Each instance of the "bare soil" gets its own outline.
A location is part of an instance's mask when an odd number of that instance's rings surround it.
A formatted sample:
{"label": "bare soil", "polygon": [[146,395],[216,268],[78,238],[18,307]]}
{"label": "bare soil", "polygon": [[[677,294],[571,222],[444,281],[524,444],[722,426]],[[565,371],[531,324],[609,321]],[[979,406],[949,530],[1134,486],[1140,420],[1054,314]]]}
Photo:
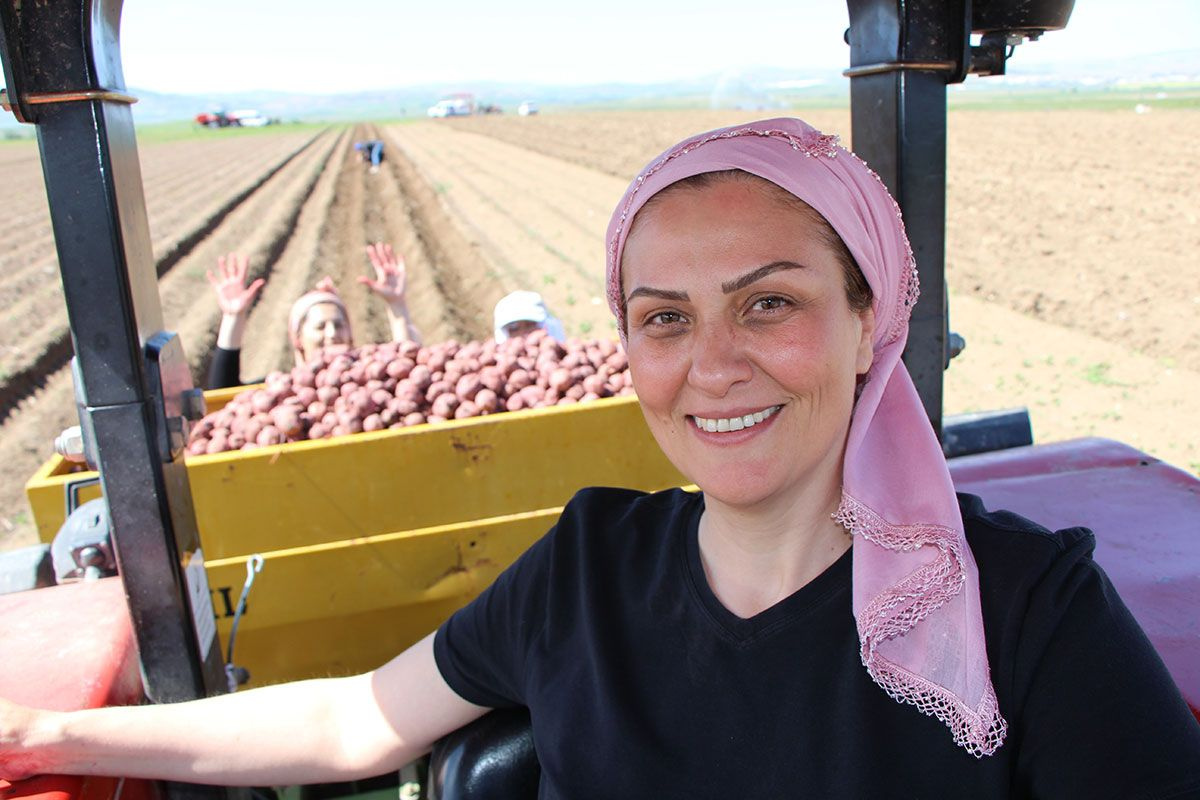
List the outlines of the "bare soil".
{"label": "bare soil", "polygon": [[[324,274],[331,275],[348,301],[358,342],[388,338],[385,310],[355,278],[370,272],[363,248],[372,241],[391,241],[407,257],[411,311],[428,341],[491,335],[491,307],[504,293],[520,287],[539,290],[572,334],[596,336],[613,330],[603,299],[603,238],[609,212],[633,174],[657,153],[683,136],[756,116],[724,112],[627,112],[447,120],[152,145],[141,152],[155,262],[168,328],[179,331],[200,382],[220,319],[204,276],[219,254],[236,250],[250,254],[253,272],[268,279],[249,320],[242,376],[251,380],[292,362],[284,322],[290,304]],[[1190,145],[1195,112],[953,112],[950,117],[947,261],[953,326],[969,343],[946,376],[947,412],[1028,405],[1038,441],[1097,434],[1121,439],[1200,475],[1200,451],[1194,422],[1200,390],[1200,272],[1195,180],[1200,153]],[[7,225],[0,232],[0,296],[7,324],[0,327],[0,551],[34,541],[22,484],[47,456],[56,432],[73,422],[65,316],[36,149],[8,144],[0,150],[5,176]],[[354,140],[374,137],[386,141],[383,169],[370,174],[351,147]],[[815,125],[848,138],[849,114],[829,110],[806,115]]]}

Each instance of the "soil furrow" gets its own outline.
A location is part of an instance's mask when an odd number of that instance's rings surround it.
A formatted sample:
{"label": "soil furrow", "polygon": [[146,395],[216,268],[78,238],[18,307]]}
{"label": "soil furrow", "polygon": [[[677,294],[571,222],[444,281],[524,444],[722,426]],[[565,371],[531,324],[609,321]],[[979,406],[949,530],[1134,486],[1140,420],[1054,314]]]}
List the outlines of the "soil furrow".
{"label": "soil furrow", "polygon": [[319,279],[320,263],[316,257],[320,241],[324,238],[339,176],[347,159],[351,133],[347,129],[339,137],[327,165],[306,200],[297,219],[295,232],[288,241],[247,320],[241,363],[244,380],[254,381],[272,371],[289,369],[293,362],[293,350],[287,334],[287,320],[291,305]]}
{"label": "soil furrow", "polygon": [[[45,320],[44,324],[20,331],[21,338],[13,345],[0,344],[0,423],[4,420],[19,400],[27,396],[45,381],[47,375],[63,367],[71,357],[70,332],[66,322],[60,283],[56,280],[41,292],[10,307],[9,312],[19,318]],[[313,144],[318,138],[313,136],[298,149],[288,153],[282,161],[270,167],[266,173],[256,178],[242,191],[230,197],[219,197],[215,207],[209,207],[193,218],[191,230],[172,237],[172,245],[157,259],[156,270],[160,278],[165,275],[182,259],[215,230],[230,213]]]}
{"label": "soil furrow", "polygon": [[[218,254],[238,249],[248,252],[259,266],[257,274],[265,276],[285,245],[294,228],[304,200],[324,170],[339,134],[331,130],[319,135],[316,141],[231,213],[200,245],[159,281],[165,326],[180,335],[194,373],[205,366],[216,332],[219,314],[204,275]],[[77,423],[70,370],[64,367],[47,376],[41,388],[16,403],[0,427],[0,464],[4,465],[6,479],[0,481],[0,550],[32,542],[35,535],[23,492],[24,482],[52,452],[51,439],[64,427]]]}
{"label": "soil furrow", "polygon": [[160,281],[165,324],[180,334],[185,343],[197,385],[202,385],[216,335],[220,315],[205,273],[215,267],[217,257],[231,251],[245,252],[252,261],[248,279],[261,277],[269,281],[275,265],[294,230],[305,201],[328,162],[342,132],[330,129],[319,135],[312,146],[306,149],[223,220],[221,224]]}
{"label": "soil furrow", "polygon": [[451,191],[451,186],[440,180],[451,172],[444,164],[439,164],[436,158],[420,140],[410,137],[408,129],[395,129],[389,132],[399,144],[406,163],[412,169],[413,191],[419,191],[418,186],[428,187],[428,199],[441,208],[445,218],[461,228],[464,237],[479,253],[487,265],[489,273],[506,285],[527,286],[532,282],[532,277],[520,264],[509,260],[505,254],[505,249],[492,232],[476,224],[466,209],[462,207],[458,193]]}
{"label": "soil furrow", "polygon": [[[308,137],[297,147],[283,150],[267,159],[247,159],[248,163],[232,163],[224,165],[226,169],[243,177],[229,186],[223,184],[222,175],[199,169],[190,170],[191,192],[181,185],[179,196],[164,193],[160,184],[146,183],[145,195],[153,249],[160,275],[166,272],[181,255],[208,232],[219,219],[312,142],[314,137]],[[39,257],[24,260],[26,265],[13,271],[0,289],[0,303],[18,315],[45,295],[58,296],[60,288],[57,282],[43,278],[46,273],[57,275],[57,264],[52,232],[47,224],[42,236],[27,241],[20,251],[37,253]],[[199,213],[186,214],[190,209],[199,209]]]}
{"label": "soil furrow", "polygon": [[[443,292],[459,290],[449,288],[450,278],[440,273],[464,268],[431,251],[430,226],[446,223],[437,214],[437,209],[424,206],[411,192],[416,191],[411,182],[415,179],[412,166],[387,134],[376,130],[374,136],[386,142],[383,180],[372,180],[369,184],[372,200],[369,206],[379,216],[383,231],[378,238],[391,242],[406,260],[408,305],[413,321],[425,341],[432,342],[454,339],[475,339],[485,337],[488,329],[480,319],[489,303],[489,287],[480,284],[471,301],[475,308],[464,308],[462,296],[449,297]],[[455,280],[454,285],[461,288],[461,281]],[[478,263],[475,269],[484,269]]]}
{"label": "soil furrow", "polygon": [[[392,127],[383,132],[391,155],[386,162],[400,190],[412,229],[412,236],[424,257],[415,264],[414,279],[432,285],[441,299],[444,324],[449,326],[451,338],[482,339],[491,335],[491,307],[508,291],[480,242],[481,231],[472,232],[469,224],[446,203],[435,182],[430,181],[413,156],[410,143],[404,140],[403,129]],[[427,339],[432,340],[430,323],[421,321],[420,302],[410,302]]]}
{"label": "soil furrow", "polygon": [[164,275],[177,263],[194,249],[198,243],[208,236],[231,212],[318,141],[322,134],[318,134],[307,141],[231,197],[219,199],[215,209],[202,212],[197,218],[203,221],[197,226],[187,226],[183,229],[192,231],[177,238],[159,253],[157,261],[157,270],[160,277]]}
{"label": "soil furrow", "polygon": [[[391,338],[385,319],[382,325],[372,308],[380,303],[368,289],[357,282],[357,277],[367,275],[369,268],[364,249],[366,243],[363,224],[365,209],[365,186],[366,172],[357,158],[342,159],[336,183],[335,195],[315,256],[320,275],[328,275],[333,281],[346,305],[354,338],[358,344]],[[354,140],[361,139],[362,126],[356,126],[352,134]]]}
{"label": "soil furrow", "polygon": [[[142,160],[145,166],[143,179],[152,246],[156,258],[175,245],[180,234],[196,224],[194,208],[204,209],[226,203],[230,195],[293,155],[313,138],[307,135],[292,134],[269,141],[270,146],[245,153],[213,142],[187,143],[207,146],[200,152],[178,150],[179,142],[148,149]],[[15,313],[14,304],[32,294],[57,293],[58,266],[44,193],[26,189],[19,199],[33,209],[7,222],[11,230],[33,231],[0,252],[0,269],[6,277],[0,288],[0,305]],[[14,184],[41,188],[42,180],[39,162],[35,152],[26,174],[12,176]]]}
{"label": "soil furrow", "polygon": [[[392,128],[436,194],[492,266],[504,290],[531,289],[542,292],[552,312],[561,318],[570,334],[589,335],[615,331],[603,301],[605,209],[619,198],[624,186],[615,177],[473,134],[449,129],[433,122]],[[571,223],[565,222],[562,213],[575,217]]]}

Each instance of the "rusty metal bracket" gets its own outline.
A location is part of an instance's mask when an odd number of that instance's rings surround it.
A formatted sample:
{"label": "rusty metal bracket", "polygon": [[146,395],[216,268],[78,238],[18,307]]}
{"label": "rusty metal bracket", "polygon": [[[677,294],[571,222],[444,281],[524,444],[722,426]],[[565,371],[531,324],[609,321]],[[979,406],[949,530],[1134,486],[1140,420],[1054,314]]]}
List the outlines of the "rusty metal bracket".
{"label": "rusty metal bracket", "polygon": [[[139,101],[134,96],[110,90],[99,89],[93,90],[34,93],[25,94],[21,99],[26,103],[32,105],[49,104],[67,102],[89,102],[94,101],[133,104]],[[15,101],[10,99],[7,89],[0,89],[0,106],[6,111],[11,111]]]}

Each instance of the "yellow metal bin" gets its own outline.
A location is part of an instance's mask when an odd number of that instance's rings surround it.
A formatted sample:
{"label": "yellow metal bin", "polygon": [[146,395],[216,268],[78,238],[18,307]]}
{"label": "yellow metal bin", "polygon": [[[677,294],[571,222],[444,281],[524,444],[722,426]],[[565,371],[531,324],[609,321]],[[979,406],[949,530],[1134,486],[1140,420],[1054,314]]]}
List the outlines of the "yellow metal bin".
{"label": "yellow metal bin", "polygon": [[[652,491],[684,484],[684,480],[659,451],[632,396],[567,406],[539,409],[236,452],[187,457],[187,467],[219,630],[225,643],[250,556],[258,552],[266,559],[238,628],[234,661],[250,670],[252,685],[374,668],[430,631],[454,610],[470,600],[555,522],[564,504],[578,488],[595,485],[622,486]],[[81,502],[99,495],[96,472],[77,472],[56,456],[26,484],[41,539],[50,542],[65,517],[69,496]],[[206,393],[210,411],[219,408],[241,389]]]}

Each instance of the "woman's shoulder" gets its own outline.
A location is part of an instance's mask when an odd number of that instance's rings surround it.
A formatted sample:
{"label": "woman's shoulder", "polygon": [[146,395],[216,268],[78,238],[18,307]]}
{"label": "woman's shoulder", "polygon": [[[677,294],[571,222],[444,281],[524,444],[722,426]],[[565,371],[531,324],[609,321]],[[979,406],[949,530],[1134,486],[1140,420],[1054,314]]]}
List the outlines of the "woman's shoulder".
{"label": "woman's shoulder", "polygon": [[981,572],[1002,573],[1006,581],[1020,575],[1037,580],[1055,565],[1064,561],[1077,562],[1090,562],[1095,546],[1095,536],[1086,526],[1051,530],[1019,514],[1007,510],[986,508],[981,498],[973,494],[959,493],[958,498],[967,540]]}
{"label": "woman's shoulder", "polygon": [[552,534],[559,551],[575,551],[597,557],[605,553],[615,556],[637,552],[648,556],[648,552],[669,548],[674,537],[663,535],[667,532],[683,530],[695,522],[703,505],[702,495],[676,488],[650,493],[629,489],[605,487],[593,487],[579,490],[564,508]]}
{"label": "woman's shoulder", "polygon": [[1093,558],[1096,542],[1094,534],[1086,526],[1051,530],[1012,511],[987,509],[981,499],[975,495],[959,494],[959,500],[968,544],[978,572],[985,627],[991,637],[1000,631],[1022,636],[1034,629],[1052,629],[1069,606],[1074,613],[1087,615],[1090,608],[1103,606],[1115,592],[1106,574]]}

